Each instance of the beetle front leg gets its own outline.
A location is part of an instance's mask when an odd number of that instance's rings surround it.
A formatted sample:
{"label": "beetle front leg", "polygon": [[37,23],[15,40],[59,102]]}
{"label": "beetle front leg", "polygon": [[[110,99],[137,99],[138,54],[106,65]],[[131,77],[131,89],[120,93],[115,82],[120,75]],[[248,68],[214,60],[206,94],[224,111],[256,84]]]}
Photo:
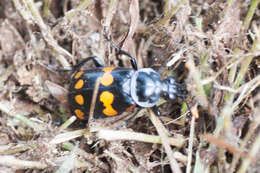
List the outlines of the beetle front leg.
{"label": "beetle front leg", "polygon": [[161,113],[158,107],[157,106],[153,106],[152,109],[153,111],[160,119],[162,121],[160,117],[161,115]]}

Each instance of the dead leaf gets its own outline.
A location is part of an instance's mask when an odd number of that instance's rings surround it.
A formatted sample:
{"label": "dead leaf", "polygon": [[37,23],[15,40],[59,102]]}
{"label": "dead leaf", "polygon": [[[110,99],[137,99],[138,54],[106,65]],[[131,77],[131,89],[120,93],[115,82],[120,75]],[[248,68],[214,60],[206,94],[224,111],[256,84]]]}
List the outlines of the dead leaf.
{"label": "dead leaf", "polygon": [[52,95],[53,96],[62,104],[67,104],[68,100],[67,98],[68,92],[67,90],[59,85],[56,84],[52,82],[47,80],[46,82],[45,80],[45,84],[49,90]]}
{"label": "dead leaf", "polygon": [[8,20],[5,20],[2,24],[0,28],[0,44],[3,51],[3,53],[9,53],[13,54],[16,50],[23,48],[25,45],[24,41],[17,30],[16,29]]}
{"label": "dead leaf", "polygon": [[131,3],[129,8],[130,20],[131,20],[130,25],[128,32],[126,36],[122,42],[122,49],[131,52],[129,53],[135,57],[136,57],[135,44],[133,40],[134,32],[135,34],[139,21],[139,2],[136,0],[131,0]]}

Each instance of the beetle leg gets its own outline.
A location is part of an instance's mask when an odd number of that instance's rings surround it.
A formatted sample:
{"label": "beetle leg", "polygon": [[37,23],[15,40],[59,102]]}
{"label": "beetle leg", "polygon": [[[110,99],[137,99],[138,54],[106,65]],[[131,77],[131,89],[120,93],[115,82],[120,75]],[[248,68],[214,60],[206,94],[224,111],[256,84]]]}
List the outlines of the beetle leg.
{"label": "beetle leg", "polygon": [[161,115],[161,113],[158,107],[157,106],[153,106],[152,109],[153,111],[160,119],[162,121],[160,117]]}
{"label": "beetle leg", "polygon": [[49,69],[52,71],[61,72],[68,72],[73,71],[71,69],[59,68],[57,68],[52,65],[48,64],[47,67]]}
{"label": "beetle leg", "polygon": [[71,71],[73,72],[77,70],[82,67],[85,63],[91,60],[93,61],[96,67],[104,67],[104,64],[100,58],[96,56],[90,56],[92,57],[88,57],[84,59],[77,64],[71,67],[73,68],[69,69],[61,68],[56,68],[50,65],[48,65],[48,67],[58,72],[71,72]]}
{"label": "beetle leg", "polygon": [[120,54],[128,56],[130,58],[131,64],[133,69],[135,70],[139,69],[137,67],[137,63],[135,58],[128,53],[128,52],[123,50],[119,47],[105,34],[104,35],[105,39],[109,42],[111,43],[109,44],[113,45],[111,46],[115,48],[118,54]]}
{"label": "beetle leg", "polygon": [[157,106],[153,106],[152,109],[152,110],[158,117],[162,124],[164,124],[164,122],[161,117],[161,113],[158,107]]}
{"label": "beetle leg", "polygon": [[100,58],[96,56],[90,56],[92,57],[88,57],[84,59],[80,62],[74,66],[73,65],[72,71],[74,71],[80,68],[82,67],[80,66],[82,66],[87,62],[91,60],[95,63],[96,67],[104,67],[104,64]]}

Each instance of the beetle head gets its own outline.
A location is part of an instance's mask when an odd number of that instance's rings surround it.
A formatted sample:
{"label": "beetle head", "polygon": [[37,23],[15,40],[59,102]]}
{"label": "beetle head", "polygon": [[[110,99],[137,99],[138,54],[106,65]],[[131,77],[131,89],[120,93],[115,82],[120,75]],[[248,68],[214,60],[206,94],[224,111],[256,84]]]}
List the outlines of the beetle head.
{"label": "beetle head", "polygon": [[176,99],[176,97],[181,97],[179,98],[184,99],[187,93],[187,91],[185,85],[179,83],[175,81],[176,80],[172,77],[168,77],[168,78],[162,81],[162,93],[161,91],[162,97],[163,97],[167,99],[172,100]]}

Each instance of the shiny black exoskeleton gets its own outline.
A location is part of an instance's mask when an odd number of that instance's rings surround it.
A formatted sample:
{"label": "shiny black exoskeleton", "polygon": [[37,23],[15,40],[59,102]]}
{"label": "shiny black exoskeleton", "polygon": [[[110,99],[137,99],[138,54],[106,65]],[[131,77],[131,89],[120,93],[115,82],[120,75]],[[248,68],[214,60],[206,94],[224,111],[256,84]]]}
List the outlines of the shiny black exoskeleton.
{"label": "shiny black exoskeleton", "polygon": [[[160,76],[157,72],[150,68],[143,68],[138,70],[135,58],[134,58],[128,53],[119,48],[110,40],[109,40],[116,49],[119,54],[123,54],[129,57],[133,68],[125,68],[105,67],[100,59],[95,56],[87,58],[75,67],[77,71],[73,77],[70,85],[68,98],[69,98],[70,109],[78,118],[86,120],[88,119],[95,85],[98,77],[100,79],[100,83],[97,94],[94,112],[94,119],[109,117],[119,115],[124,112],[132,110],[135,106],[144,107],[151,107],[157,110],[156,105],[162,96],[165,99],[173,100],[177,97],[181,97],[183,99],[186,90],[184,86],[176,82],[174,78],[170,77],[164,80]],[[83,71],[79,70],[80,67],[89,60],[93,60],[97,67],[98,68]]]}

